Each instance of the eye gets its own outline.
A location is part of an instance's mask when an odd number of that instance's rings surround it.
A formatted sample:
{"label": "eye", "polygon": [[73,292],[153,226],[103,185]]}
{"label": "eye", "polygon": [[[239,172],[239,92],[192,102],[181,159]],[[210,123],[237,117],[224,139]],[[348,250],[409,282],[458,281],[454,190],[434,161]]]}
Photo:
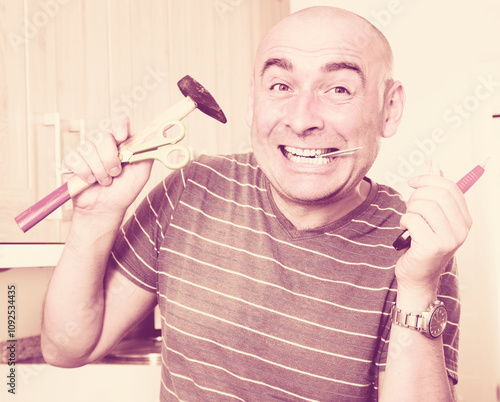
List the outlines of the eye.
{"label": "eye", "polygon": [[277,84],[273,84],[270,88],[271,91],[276,91],[283,92],[290,91],[290,89],[286,84],[280,83],[275,83]]}
{"label": "eye", "polygon": [[351,94],[345,87],[339,86],[337,86],[333,88],[328,92],[332,93],[339,94],[351,95]]}

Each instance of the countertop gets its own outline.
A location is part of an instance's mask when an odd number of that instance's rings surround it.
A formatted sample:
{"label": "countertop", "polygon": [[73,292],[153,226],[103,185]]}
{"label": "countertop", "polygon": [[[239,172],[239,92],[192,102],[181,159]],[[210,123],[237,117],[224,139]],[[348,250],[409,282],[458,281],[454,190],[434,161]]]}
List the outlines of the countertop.
{"label": "countertop", "polygon": [[[159,365],[160,360],[159,351],[159,345],[162,341],[158,339],[152,340],[125,340],[115,348],[116,351],[120,350],[127,349],[127,353],[116,353],[117,357],[111,354],[91,364],[114,364],[143,365]],[[43,357],[41,350],[41,336],[33,336],[15,340],[16,347],[15,350],[15,364],[47,364]],[[7,348],[13,341],[8,340],[0,342],[0,364],[7,364],[10,352]],[[135,348],[137,352],[143,352],[140,356],[133,352]],[[131,349],[129,344],[133,344]]]}
{"label": "countertop", "polygon": [[64,245],[63,243],[0,243],[0,269],[8,269],[22,267],[48,267],[56,265],[61,255]]}

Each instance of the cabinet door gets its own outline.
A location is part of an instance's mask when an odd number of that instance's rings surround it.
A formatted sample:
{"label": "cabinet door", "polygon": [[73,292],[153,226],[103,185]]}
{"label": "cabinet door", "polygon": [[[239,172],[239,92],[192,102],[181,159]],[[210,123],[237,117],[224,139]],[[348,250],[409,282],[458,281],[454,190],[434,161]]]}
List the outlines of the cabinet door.
{"label": "cabinet door", "polygon": [[[0,43],[0,135],[1,139],[0,156],[0,168],[2,173],[0,177],[0,242],[55,242],[60,240],[59,221],[50,218],[28,234],[23,234],[14,221],[14,217],[32,204],[36,200],[40,174],[38,167],[42,166],[44,155],[37,151],[44,149],[47,144],[37,144],[36,135],[36,126],[43,128],[42,116],[36,116],[31,112],[30,98],[32,94],[29,77],[29,67],[30,61],[27,40],[35,32],[29,30],[26,17],[27,11],[24,7],[27,2],[6,2],[0,9],[0,23],[3,39]],[[53,143],[51,149],[55,149]]]}

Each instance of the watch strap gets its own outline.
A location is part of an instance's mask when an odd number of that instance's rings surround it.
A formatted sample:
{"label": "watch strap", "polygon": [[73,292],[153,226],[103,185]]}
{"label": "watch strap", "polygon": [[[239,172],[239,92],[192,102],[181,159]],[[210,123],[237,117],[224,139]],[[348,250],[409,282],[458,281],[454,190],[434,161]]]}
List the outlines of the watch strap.
{"label": "watch strap", "polygon": [[405,311],[397,307],[395,303],[394,303],[391,310],[391,319],[393,323],[406,328],[411,328],[420,331],[424,330],[423,322],[423,318],[422,314],[417,314]]}
{"label": "watch strap", "polygon": [[433,312],[440,307],[444,307],[443,301],[435,300],[424,313],[418,314],[405,311],[397,307],[395,302],[393,305],[391,311],[391,321],[395,324],[407,328],[413,329],[418,331],[431,338],[441,335],[444,325],[440,332],[435,335],[431,334],[430,323]]}

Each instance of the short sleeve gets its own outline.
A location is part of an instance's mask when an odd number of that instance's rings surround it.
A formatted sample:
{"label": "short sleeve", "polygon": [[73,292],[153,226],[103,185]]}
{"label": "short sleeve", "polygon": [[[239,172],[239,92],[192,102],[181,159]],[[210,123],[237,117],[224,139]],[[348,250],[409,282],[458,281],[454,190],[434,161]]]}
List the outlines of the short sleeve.
{"label": "short sleeve", "polygon": [[454,257],[449,263],[446,270],[442,275],[439,290],[438,299],[444,302],[448,313],[448,322],[445,330],[443,334],[443,339],[446,367],[449,375],[457,384],[458,380],[458,358],[459,336],[459,328],[461,305],[460,303],[458,270],[456,261]]}
{"label": "short sleeve", "polygon": [[157,292],[158,273],[157,264],[159,250],[165,231],[169,224],[173,211],[179,200],[185,186],[185,170],[180,170],[174,172],[158,184],[144,199],[139,205],[133,214],[121,228],[118,234],[113,247],[108,265],[108,269],[116,269],[138,286],[151,292]]}

